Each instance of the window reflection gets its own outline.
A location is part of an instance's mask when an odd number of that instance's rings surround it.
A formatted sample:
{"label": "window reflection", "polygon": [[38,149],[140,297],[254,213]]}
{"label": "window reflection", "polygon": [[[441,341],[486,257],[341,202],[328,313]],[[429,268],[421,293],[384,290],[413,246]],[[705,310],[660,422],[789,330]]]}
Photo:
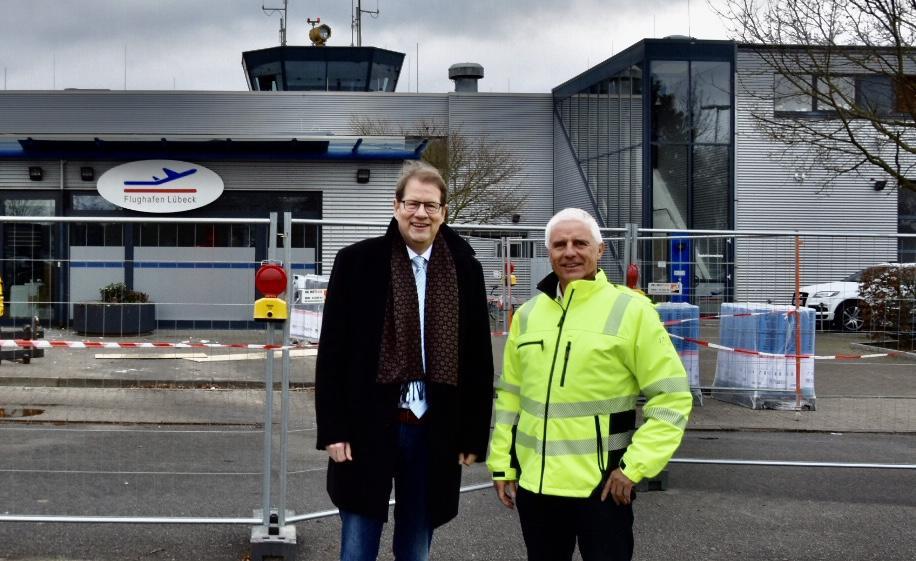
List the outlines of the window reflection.
{"label": "window reflection", "polygon": [[652,153],[653,209],[653,227],[658,228],[683,229],[688,226],[688,157],[687,146],[679,145],[653,145]]}
{"label": "window reflection", "polygon": [[774,110],[778,112],[781,111],[789,112],[796,111],[813,111],[813,97],[811,94],[812,89],[809,81],[813,78],[804,76],[790,76],[779,74],[774,75]]}
{"label": "window reflection", "polygon": [[654,141],[673,142],[688,142],[690,138],[689,94],[688,61],[652,61],[652,81],[651,100],[653,129],[652,136]]}
{"label": "window reflection", "polygon": [[731,118],[731,77],[730,64],[726,62],[691,62],[691,68],[693,96],[691,101],[694,135],[694,141],[700,143],[726,143],[730,142]]}
{"label": "window reflection", "polygon": [[327,80],[327,62],[323,61],[287,61],[286,65],[287,89],[291,91],[298,90],[306,90],[310,91],[321,90],[325,90],[329,88]]}
{"label": "window reflection", "polygon": [[729,206],[729,147],[725,145],[714,146],[708,145],[694,146],[693,169],[692,227],[698,229],[724,230],[728,228]]}
{"label": "window reflection", "polygon": [[335,61],[328,61],[328,89],[332,91],[365,91],[366,81],[368,76],[369,62]]}

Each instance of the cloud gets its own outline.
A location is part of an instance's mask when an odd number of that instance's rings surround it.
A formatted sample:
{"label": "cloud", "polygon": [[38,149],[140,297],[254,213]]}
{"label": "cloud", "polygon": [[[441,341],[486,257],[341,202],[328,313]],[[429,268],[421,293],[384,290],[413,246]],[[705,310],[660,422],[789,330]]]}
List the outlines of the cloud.
{"label": "cloud", "polygon": [[[279,17],[263,15],[260,0],[36,0],[27,2],[0,0],[4,16],[0,20],[0,69],[5,69],[8,89],[124,88],[125,50],[128,89],[247,89],[240,64],[242,51],[278,45]],[[480,89],[544,92],[642,38],[687,33],[687,0],[508,0],[496,2],[489,0],[364,0],[363,10],[381,9],[379,17],[363,16],[363,43],[407,53],[410,69],[403,69],[399,90],[406,90],[409,72],[412,90],[416,89],[416,50],[419,42],[420,91],[450,91],[446,68],[454,62],[474,61],[483,64],[487,72]],[[333,27],[332,46],[350,45],[350,4],[343,0],[289,0],[288,44],[307,44],[307,17],[318,17]],[[724,38],[724,29],[705,4],[694,0],[691,4],[692,35],[705,38]],[[282,6],[282,0],[262,0],[269,7]]]}

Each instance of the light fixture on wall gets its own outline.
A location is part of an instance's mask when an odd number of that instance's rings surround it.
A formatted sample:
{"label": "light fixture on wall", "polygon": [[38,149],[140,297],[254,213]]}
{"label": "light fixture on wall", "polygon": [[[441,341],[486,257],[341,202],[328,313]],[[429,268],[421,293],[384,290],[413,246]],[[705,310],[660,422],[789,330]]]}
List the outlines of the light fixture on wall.
{"label": "light fixture on wall", "polygon": [[887,185],[887,180],[872,180],[873,182],[872,186],[875,191],[881,191],[885,189]]}
{"label": "light fixture on wall", "polygon": [[356,177],[357,183],[364,184],[369,183],[370,177],[370,170],[366,168],[357,169]]}
{"label": "light fixture on wall", "polygon": [[521,216],[520,214],[514,214],[511,216],[511,220],[513,224],[517,224],[520,222]]}
{"label": "light fixture on wall", "polygon": [[28,169],[29,179],[33,181],[41,181],[43,178],[43,169],[39,166],[30,166]]}
{"label": "light fixture on wall", "polygon": [[88,166],[80,167],[80,177],[82,181],[94,181],[94,168]]}

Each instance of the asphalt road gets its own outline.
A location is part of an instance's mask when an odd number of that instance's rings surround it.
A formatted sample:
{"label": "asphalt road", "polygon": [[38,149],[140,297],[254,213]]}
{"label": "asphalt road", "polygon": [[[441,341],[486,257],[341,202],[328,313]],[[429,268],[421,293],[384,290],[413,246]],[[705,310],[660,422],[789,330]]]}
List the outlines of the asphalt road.
{"label": "asphalt road", "polygon": [[[261,501],[263,389],[264,360],[200,363],[183,360],[96,359],[91,351],[52,351],[28,365],[3,363],[0,375],[0,461],[0,515],[250,517]],[[675,463],[669,467],[670,485],[666,491],[640,493],[636,503],[637,560],[816,560],[851,559],[912,560],[916,555],[916,470],[698,465]],[[695,410],[677,458],[733,459],[916,464],[916,362],[881,358],[854,362],[820,361],[817,365],[817,411],[755,411],[710,399]],[[241,525],[59,524],[0,521],[0,561],[245,560],[249,553],[249,527]],[[504,509],[487,489],[463,494],[460,516],[435,534],[433,559],[525,559],[516,513]],[[292,392],[288,507],[298,514],[332,509],[324,489],[326,455],[314,449],[314,401],[310,388]],[[299,560],[337,559],[339,522],[334,516],[297,523]],[[859,336],[818,333],[817,354],[856,353],[850,346]],[[313,358],[293,360],[294,381],[307,388],[313,378]],[[710,383],[717,355],[701,353],[701,381]],[[479,465],[466,470],[465,485],[488,482],[487,472]],[[390,527],[384,537],[382,559],[390,559]],[[704,326],[703,338],[717,340],[711,326]],[[494,338],[497,365],[503,341]]]}
{"label": "asphalt road", "polygon": [[[636,500],[637,559],[788,559],[794,560],[860,559],[909,560],[916,549],[916,471],[673,464],[667,491],[642,492]],[[256,430],[174,426],[163,430],[148,426],[125,431],[102,426],[56,427],[4,427],[0,427],[0,513],[148,516],[248,516],[260,503],[261,434]],[[247,526],[198,526],[0,523],[0,560],[244,560],[249,550]],[[914,463],[915,435],[689,431],[678,458],[730,458],[813,461],[884,461],[890,463]],[[460,517],[436,533],[433,550],[436,559],[525,559],[515,513],[500,506],[489,490],[464,494]],[[289,507],[300,513],[331,509],[324,490],[324,455],[313,449],[314,431],[303,428],[291,435]],[[299,560],[327,560],[337,558],[338,518],[333,517],[297,523]],[[488,481],[481,465],[466,471],[465,485]],[[390,530],[385,536],[382,559],[390,559]]]}

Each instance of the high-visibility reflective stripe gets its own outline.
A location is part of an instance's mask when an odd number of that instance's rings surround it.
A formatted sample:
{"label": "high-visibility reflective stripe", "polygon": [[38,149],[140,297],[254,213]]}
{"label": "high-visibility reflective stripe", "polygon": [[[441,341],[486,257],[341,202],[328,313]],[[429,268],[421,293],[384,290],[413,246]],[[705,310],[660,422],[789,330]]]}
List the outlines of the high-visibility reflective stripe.
{"label": "high-visibility reflective stripe", "polygon": [[519,413],[517,412],[506,411],[494,409],[493,414],[493,422],[502,424],[515,425],[518,423],[519,417]]}
{"label": "high-visibility reflective stripe", "polygon": [[608,439],[607,451],[615,451],[625,449],[628,447],[632,440],[632,436],[636,430],[630,430],[625,432],[616,434],[611,434]]}
{"label": "high-visibility reflective stripe", "polygon": [[687,418],[676,411],[662,407],[646,407],[643,412],[646,419],[654,419],[666,422],[671,424],[682,430],[685,429],[687,422]]}
{"label": "high-visibility reflective stripe", "polygon": [[[634,409],[637,401],[637,396],[624,396],[621,397],[603,400],[575,402],[551,402],[549,411],[551,419],[601,415],[606,415]],[[521,401],[522,410],[536,417],[543,419],[546,407],[544,403],[522,396]]]}
{"label": "high-visibility reflective stripe", "polygon": [[[598,452],[598,439],[594,437],[583,439],[557,440],[548,440],[543,453],[548,456],[577,455],[594,454]],[[607,451],[621,450],[627,447],[631,440],[633,432],[616,434],[602,440],[602,450]],[[542,450],[542,442],[540,438],[517,431],[516,436],[516,445],[533,450],[540,454]]]}
{"label": "high-visibility reflective stripe", "polygon": [[504,378],[500,378],[500,379],[496,386],[497,389],[505,391],[509,393],[517,395],[520,394],[521,390],[520,386],[514,385],[506,382]]}
{"label": "high-visibility reflective stripe", "polygon": [[648,399],[662,393],[690,392],[688,379],[684,376],[676,376],[678,377],[665,378],[652,383],[642,389],[642,392]]}
{"label": "high-visibility reflective stripe", "polygon": [[633,297],[627,294],[619,294],[613,305],[606,322],[604,333],[608,335],[617,335],[627,307]]}

